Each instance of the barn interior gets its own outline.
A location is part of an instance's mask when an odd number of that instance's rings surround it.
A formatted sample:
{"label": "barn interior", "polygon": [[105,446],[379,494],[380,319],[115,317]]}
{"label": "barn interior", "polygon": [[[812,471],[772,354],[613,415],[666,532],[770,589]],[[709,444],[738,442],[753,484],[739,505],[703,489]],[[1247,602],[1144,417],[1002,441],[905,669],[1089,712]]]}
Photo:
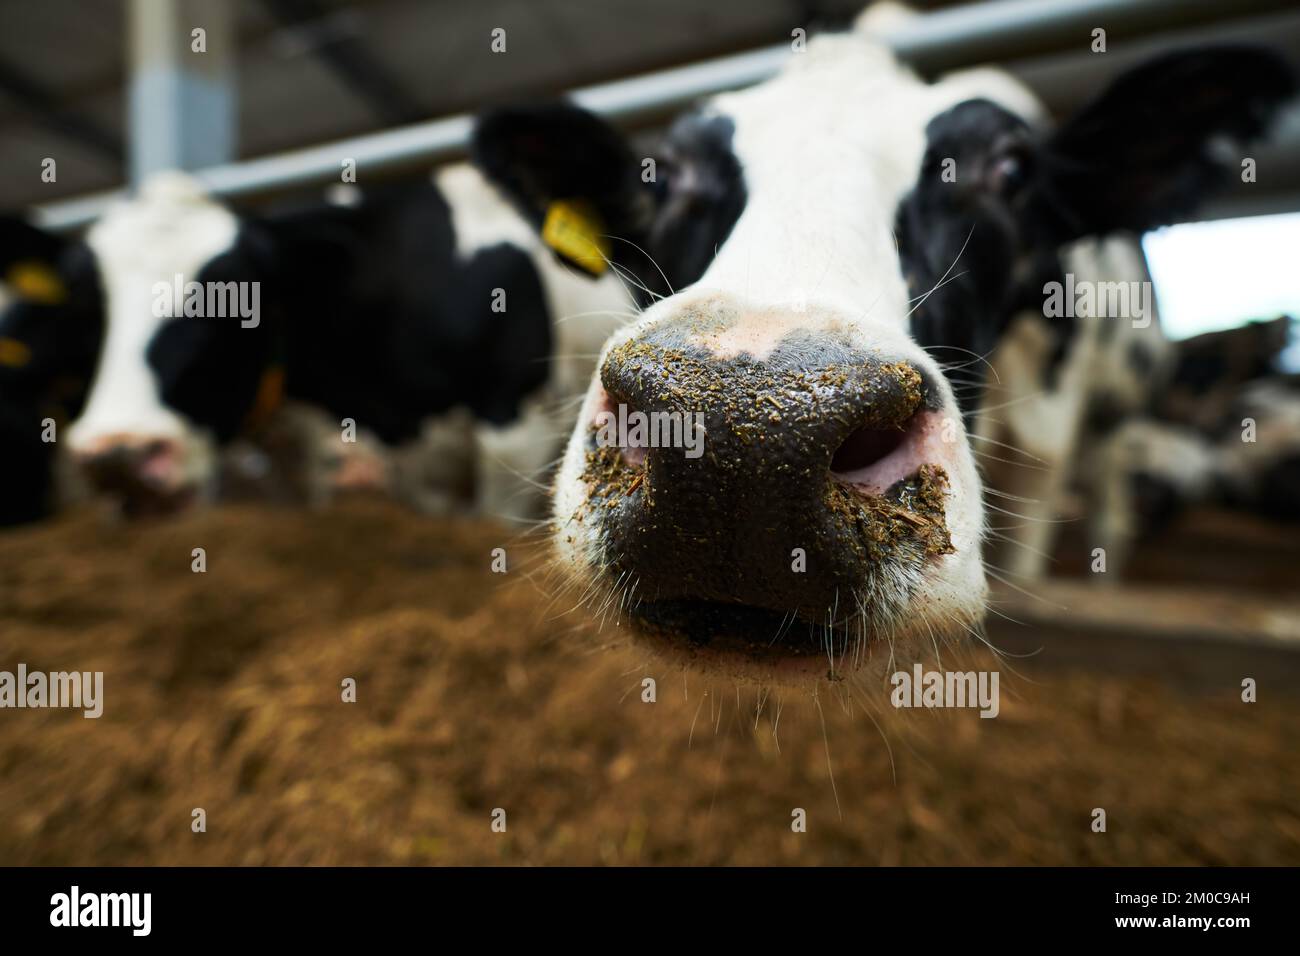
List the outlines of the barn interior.
{"label": "barn interior", "polygon": [[[1259,429],[1279,466],[1259,495],[1210,490],[1155,500],[1121,562],[1098,555],[1086,483],[1102,453],[1072,463],[1041,573],[1029,579],[995,563],[984,639],[943,648],[940,663],[1001,671],[1002,701],[996,720],[968,711],[896,712],[853,676],[805,687],[770,687],[666,664],[627,639],[612,621],[568,609],[547,590],[545,527],[467,513],[425,514],[370,493],[343,495],[322,508],[245,496],[156,521],[126,522],[100,501],[76,500],[39,520],[0,528],[0,669],[103,671],[105,714],[95,721],[58,709],[0,712],[0,863],[13,864],[1295,865],[1300,862],[1300,573],[1300,418]],[[200,0],[53,1],[0,4],[0,209],[72,238],[152,171],[181,167],[237,209],[262,209],[316,195],[338,178],[339,156],[355,157],[362,181],[403,181],[465,156],[469,116],[488,106],[566,93],[632,132],[654,131],[689,101],[761,80],[789,50],[792,31],[844,28],[861,9],[858,0],[601,1]],[[1143,238],[1165,330],[1192,363],[1224,365],[1226,377],[1180,397],[1184,424],[1263,379],[1297,387],[1295,250],[1300,247],[1300,107],[1291,107],[1253,153],[1258,176],[1234,181],[1196,217]],[[994,63],[1023,81],[1058,118],[1078,108],[1127,68],[1163,51],[1209,42],[1267,44],[1300,69],[1300,9],[1274,0],[989,0],[914,3],[924,14],[894,38],[895,50],[923,75]],[[174,64],[203,23],[209,51],[197,78]],[[1007,499],[990,499],[1006,529],[1025,519]],[[492,31],[506,28],[507,54],[492,52]],[[356,680],[356,703],[339,701],[344,679]],[[1106,27],[1106,53],[1092,49],[1094,26]],[[206,572],[192,573],[194,548],[206,551]],[[498,807],[510,818],[504,834],[490,825]],[[806,812],[806,833],[791,830],[793,810]],[[492,568],[497,548],[509,555],[506,574]]]}

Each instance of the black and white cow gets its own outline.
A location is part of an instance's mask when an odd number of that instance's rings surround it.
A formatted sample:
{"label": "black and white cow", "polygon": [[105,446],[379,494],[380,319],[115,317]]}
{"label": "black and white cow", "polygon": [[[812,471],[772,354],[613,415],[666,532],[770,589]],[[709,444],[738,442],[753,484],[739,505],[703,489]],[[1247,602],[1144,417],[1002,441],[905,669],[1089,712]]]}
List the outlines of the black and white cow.
{"label": "black and white cow", "polygon": [[[1062,274],[1057,251],[1074,242],[1151,227],[1187,212],[1221,172],[1208,146],[1220,136],[1253,136],[1294,86],[1288,68],[1268,54],[1237,47],[1169,54],[1120,78],[1104,95],[1053,130],[1032,98],[1005,75],[981,69],[924,84],[863,29],[813,38],[773,80],[713,98],[666,136],[660,169],[671,169],[684,135],[704,144],[648,196],[616,135],[575,111],[516,112],[481,130],[477,150],[535,222],[550,203],[576,195],[591,201],[615,235],[624,264],[653,256],[671,281],[675,254],[702,246],[708,261],[698,282],[664,282],[665,294],[607,343],[554,487],[555,560],[573,591],[665,653],[740,671],[822,674],[920,651],[940,635],[962,634],[982,619],[986,598],[982,486],[966,425],[985,395],[984,357],[996,352],[1012,319],[1028,310],[1043,319],[1044,277]],[[687,423],[704,441],[699,456],[624,435],[611,439],[606,424],[632,411]],[[673,231],[659,217],[694,204],[699,222],[723,224],[720,238]],[[1070,352],[1072,329],[1047,323],[1049,354]],[[724,185],[698,196],[700,181]]]}
{"label": "black and white cow", "polygon": [[[1120,448],[1131,448],[1139,431],[1129,430],[1122,439],[1117,433],[1146,414],[1174,364],[1173,345],[1164,335],[1139,239],[1131,234],[1116,233],[1072,242],[1044,261],[1040,291],[1063,287],[1114,292],[1121,300],[1113,310],[1109,303],[1083,300],[1075,314],[1046,317],[1042,301],[1015,314],[987,359],[989,373],[972,433],[982,459],[988,505],[997,520],[990,520],[989,564],[998,566],[1014,587],[1040,578],[1050,570],[1058,528],[1080,501],[1084,505],[1089,551],[1100,547],[1109,557],[1108,574],[1095,580],[1113,584],[1129,542],[1127,535],[1138,523],[1131,498],[1119,493],[1103,463],[1113,461]],[[1162,444],[1176,457],[1184,447],[1172,435]]]}
{"label": "black and white cow", "polygon": [[1263,377],[1248,383],[1238,397],[1216,443],[1225,502],[1230,506],[1246,510],[1271,522],[1294,522],[1300,520],[1300,375]]}
{"label": "black and white cow", "polygon": [[[572,417],[561,418],[565,399],[581,394],[601,342],[631,314],[632,298],[612,271],[593,279],[560,261],[477,170],[464,165],[443,169],[429,182],[359,189],[348,203],[315,203],[265,216],[240,216],[207,196],[194,181],[178,174],[159,175],[97,222],[87,235],[88,263],[102,290],[107,327],[87,406],[68,431],[73,452],[99,488],[118,496],[129,513],[161,512],[216,493],[230,473],[226,453],[247,438],[275,434],[271,423],[295,416],[311,447],[295,450],[334,470],[327,484],[386,483],[419,505],[445,501],[445,490],[478,481],[478,503],[485,511],[513,515],[530,512],[530,478],[555,457]],[[461,465],[479,474],[452,475]]]}
{"label": "black and white cow", "polygon": [[0,526],[23,523],[47,516],[55,505],[55,489],[68,470],[59,467],[57,431],[80,411],[94,365],[101,329],[96,287],[72,280],[80,270],[81,253],[65,241],[16,217],[0,217],[0,447],[4,458],[0,470]]}
{"label": "black and white cow", "polygon": [[1254,322],[1169,344],[1171,359],[1149,404],[1117,427],[1089,464],[1090,479],[1100,492],[1099,514],[1108,523],[1097,537],[1107,547],[1109,577],[1122,570],[1134,541],[1155,534],[1190,508],[1209,504],[1253,514],[1274,524],[1300,519],[1300,379],[1282,372],[1279,358],[1289,342],[1292,320],[1286,316],[1265,322]]}

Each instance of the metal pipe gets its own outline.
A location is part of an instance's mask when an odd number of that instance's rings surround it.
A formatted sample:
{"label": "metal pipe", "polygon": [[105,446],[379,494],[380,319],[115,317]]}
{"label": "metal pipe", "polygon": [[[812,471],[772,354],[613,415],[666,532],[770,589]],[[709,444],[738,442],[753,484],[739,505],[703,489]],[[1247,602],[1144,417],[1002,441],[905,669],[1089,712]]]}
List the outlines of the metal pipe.
{"label": "metal pipe", "polygon": [[[1107,41],[1294,8],[1294,0],[998,0],[919,15],[885,32],[883,38],[899,56],[924,73],[1027,55],[1088,49],[1094,27],[1107,30]],[[194,175],[218,196],[235,198],[337,180],[344,159],[354,160],[359,173],[371,173],[424,163],[431,165],[465,153],[473,117],[461,114],[270,156],[201,169]],[[667,112],[709,95],[754,84],[774,74],[792,52],[789,43],[579,89],[570,94],[577,103],[612,120],[628,122],[643,116]],[[124,191],[116,190],[37,206],[38,221],[51,229],[71,229],[86,225]]]}
{"label": "metal pipe", "polygon": [[933,73],[981,63],[1018,59],[1065,51],[1089,52],[1093,29],[1104,28],[1107,44],[1168,30],[1182,29],[1281,11],[1295,12],[1295,0],[1086,0],[1001,0],[990,3],[974,3],[946,9],[902,25],[886,37],[896,54],[922,73]]}

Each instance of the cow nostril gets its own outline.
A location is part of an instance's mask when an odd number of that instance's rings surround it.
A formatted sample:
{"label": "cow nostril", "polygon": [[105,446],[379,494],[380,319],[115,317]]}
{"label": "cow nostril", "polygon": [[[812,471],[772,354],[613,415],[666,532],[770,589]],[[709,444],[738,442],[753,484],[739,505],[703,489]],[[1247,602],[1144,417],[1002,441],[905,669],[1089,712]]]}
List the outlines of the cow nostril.
{"label": "cow nostril", "polygon": [[142,446],[139,452],[141,458],[146,459],[161,455],[168,454],[173,450],[174,444],[170,439],[156,438],[148,441]]}
{"label": "cow nostril", "polygon": [[130,449],[123,447],[111,447],[83,455],[80,462],[94,478],[116,480],[130,474],[133,470],[137,455]]}
{"label": "cow nostril", "polygon": [[908,422],[899,427],[863,427],[850,434],[835,452],[831,462],[831,471],[839,473],[850,473],[870,466],[882,460],[899,448],[907,434]]}
{"label": "cow nostril", "polygon": [[639,468],[644,466],[646,458],[646,446],[634,444],[620,447],[620,455],[628,467],[635,468]]}
{"label": "cow nostril", "polygon": [[172,495],[178,491],[179,444],[173,439],[162,436],[121,441],[102,441],[93,447],[79,451],[75,457],[96,491],[128,501]]}
{"label": "cow nostril", "polygon": [[648,419],[631,404],[615,398],[603,388],[593,423],[596,428],[596,442],[598,447],[611,447],[616,449],[625,465],[634,469],[643,467],[646,459],[649,436],[645,434],[644,424]]}

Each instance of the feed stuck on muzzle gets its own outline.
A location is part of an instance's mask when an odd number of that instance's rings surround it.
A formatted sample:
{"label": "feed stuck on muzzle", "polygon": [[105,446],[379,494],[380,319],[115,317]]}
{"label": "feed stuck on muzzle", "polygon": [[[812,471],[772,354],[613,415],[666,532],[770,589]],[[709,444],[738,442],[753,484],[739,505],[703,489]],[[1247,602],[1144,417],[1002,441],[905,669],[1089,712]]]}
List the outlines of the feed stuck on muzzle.
{"label": "feed stuck on muzzle", "polygon": [[[717,602],[831,623],[854,610],[854,600],[887,562],[915,565],[953,549],[943,515],[947,476],[939,465],[923,464],[878,494],[844,481],[841,472],[860,470],[898,448],[928,402],[928,389],[914,366],[865,355],[832,340],[792,332],[762,361],[745,352],[724,359],[688,342],[670,325],[611,349],[600,372],[610,404],[703,422],[703,454],[692,459],[679,448],[624,449],[601,445],[591,432],[583,478],[591,489],[589,507],[599,509],[610,573],[635,582],[636,596],[669,614],[669,602]],[[709,632],[709,622],[695,610],[695,631]]]}

